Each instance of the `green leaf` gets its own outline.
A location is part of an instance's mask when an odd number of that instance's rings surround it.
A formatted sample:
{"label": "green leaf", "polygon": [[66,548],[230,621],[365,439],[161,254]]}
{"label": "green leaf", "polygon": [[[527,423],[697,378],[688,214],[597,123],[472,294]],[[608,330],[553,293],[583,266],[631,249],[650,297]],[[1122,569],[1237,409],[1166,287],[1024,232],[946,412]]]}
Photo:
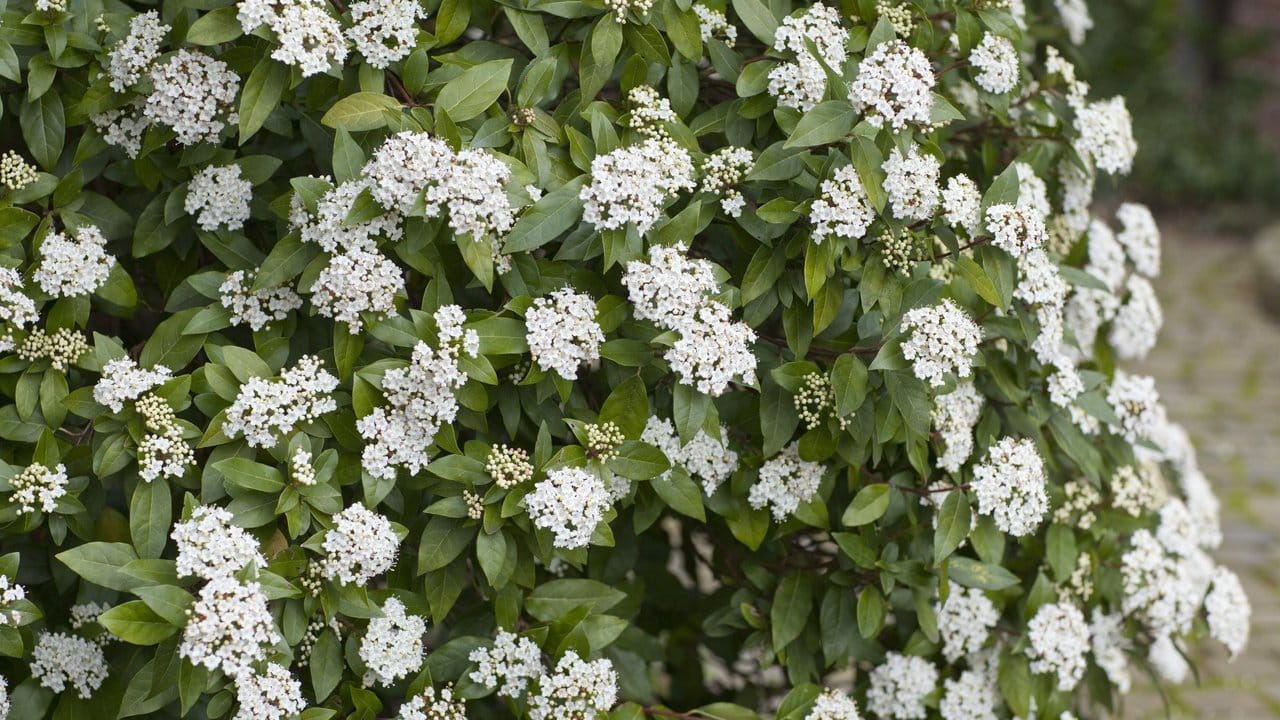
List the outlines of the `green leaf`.
{"label": "green leaf", "polygon": [[289,73],[287,66],[264,56],[257,64],[250,73],[241,92],[239,111],[239,133],[238,142],[242,145],[258,131],[278,105],[287,82]]}
{"label": "green leaf", "polygon": [[778,19],[769,8],[760,0],[732,0],[732,6],[738,16],[747,27],[750,32],[766,46],[770,47],[774,45],[776,31],[779,24]]}
{"label": "green leaf", "polygon": [[20,103],[19,118],[23,138],[34,159],[46,170],[52,171],[62,153],[65,141],[66,124],[63,101],[59,92],[49,92],[30,102]]}
{"label": "green leaf", "polygon": [[188,623],[189,619],[186,614],[188,610],[194,603],[195,599],[192,594],[178,587],[167,585],[155,585],[136,588],[133,592],[159,617],[176,627],[183,627]]}
{"label": "green leaf", "polygon": [[939,564],[949,556],[970,533],[972,522],[971,510],[967,495],[964,491],[954,490],[949,492],[937,514],[937,522],[934,537],[934,563]]}
{"label": "green leaf", "polygon": [[984,245],[976,248],[976,255],[994,289],[994,295],[999,302],[993,303],[1003,309],[1007,308],[1012,299],[1013,292],[1015,288],[1017,275],[1014,259],[1008,253],[989,245]]}
{"label": "green leaf", "polygon": [[322,701],[330,696],[340,681],[345,670],[341,644],[334,632],[327,628],[316,640],[311,651],[309,665],[313,691],[318,701]]}
{"label": "green leaf", "polygon": [[770,619],[772,643],[775,652],[780,651],[803,632],[812,611],[813,597],[811,579],[803,573],[791,572],[783,578],[774,594],[770,612]]}
{"label": "green leaf", "polygon": [[883,596],[875,586],[868,585],[859,593],[857,607],[857,623],[859,631],[863,638],[870,639],[874,638],[883,625],[886,614],[886,608]]}
{"label": "green leaf", "polygon": [[1011,163],[996,179],[984,194],[981,203],[982,216],[985,221],[987,211],[992,205],[1007,204],[1016,204],[1019,198],[1019,192],[1021,183],[1018,175],[1016,165]]}
{"label": "green leaf", "polygon": [[956,270],[973,291],[984,300],[994,306],[1000,306],[1002,301],[1001,295],[996,289],[993,283],[982,266],[964,254],[960,254],[954,258]]}
{"label": "green leaf", "polygon": [[177,632],[178,626],[170,623],[158,615],[142,601],[129,601],[112,608],[98,616],[98,623],[118,638],[135,645],[154,645]]}
{"label": "green leaf", "polygon": [[598,581],[586,579],[557,579],[538,585],[529,595],[526,602],[526,610],[533,617],[546,623],[567,615],[578,608],[586,607],[589,613],[603,613],[616,605],[626,597],[626,593]]}
{"label": "green leaf", "polygon": [[648,480],[656,477],[670,468],[669,460],[658,448],[643,442],[628,440],[619,445],[616,457],[610,459],[607,464],[612,471],[624,477],[635,480]]}
{"label": "green leaf", "polygon": [[469,68],[442,88],[436,100],[437,107],[445,111],[454,122],[461,123],[485,112],[507,88],[513,60],[508,59],[485,62]]}
{"label": "green leaf", "polygon": [[864,402],[867,392],[868,369],[856,355],[849,353],[840,356],[832,366],[831,375],[831,385],[835,400],[835,407],[837,415],[844,417],[854,413]]}
{"label": "green leaf", "polygon": [[468,547],[476,533],[476,525],[463,525],[452,519],[438,517],[431,520],[424,531],[419,544],[417,564],[419,574],[441,569],[448,565]]}
{"label": "green leaf", "polygon": [[114,590],[127,591],[139,584],[137,579],[123,573],[121,569],[131,561],[139,559],[134,549],[130,544],[107,542],[92,542],[62,552],[56,555],[57,559],[86,581]]}
{"label": "green leaf", "polygon": [[237,7],[225,7],[213,10],[198,18],[187,31],[186,42],[190,44],[202,46],[209,46],[233,41],[244,33],[241,24],[237,18]]}
{"label": "green leaf", "polygon": [[777,249],[762,245],[753,256],[745,272],[741,286],[742,303],[746,304],[774,289],[778,279],[784,271],[786,259],[784,253]]}
{"label": "green leaf", "polygon": [[580,176],[545,195],[532,207],[524,211],[503,241],[503,252],[509,254],[533,250],[550,242],[576,225],[582,215],[583,203],[579,196],[582,187],[585,183],[585,176]]}
{"label": "green leaf", "polygon": [[1008,570],[998,565],[980,562],[963,556],[952,556],[948,561],[948,575],[950,579],[964,586],[988,590],[1001,590],[1018,584],[1018,577]]}
{"label": "green leaf", "polygon": [[1066,582],[1077,567],[1078,552],[1074,534],[1069,527],[1056,523],[1050,526],[1046,536],[1046,558],[1053,570],[1055,578],[1060,582]]}
{"label": "green leaf", "polygon": [[670,472],[653,479],[651,485],[660,498],[673,510],[704,523],[706,519],[701,490],[685,471],[675,469]]}
{"label": "green leaf", "polygon": [[842,100],[831,100],[820,103],[804,114],[785,143],[784,147],[808,147],[833,143],[843,138],[850,133],[857,116],[849,102]]}
{"label": "green leaf", "polygon": [[254,280],[251,290],[258,291],[281,286],[295,279],[320,252],[319,247],[312,243],[303,242],[297,232],[291,232],[276,242],[262,264]]}
{"label": "green leaf", "polygon": [[267,493],[277,493],[284,488],[284,475],[279,469],[241,457],[232,457],[214,463],[212,467],[223,475],[225,482],[232,487],[251,491]]}
{"label": "green leaf", "polygon": [[1020,717],[1027,717],[1031,714],[1032,694],[1031,676],[1028,659],[1023,655],[1006,652],[1000,658],[997,684],[1001,695],[1013,713]]}
{"label": "green leaf", "polygon": [[646,385],[640,376],[636,375],[624,380],[615,387],[601,407],[598,419],[600,423],[611,422],[617,425],[626,438],[638,438],[643,431],[649,415],[649,405]]}
{"label": "green leaf", "polygon": [[172,519],[171,493],[167,481],[159,479],[152,482],[140,481],[135,489],[131,500],[129,514],[130,535],[139,557],[146,558],[160,558],[168,538]]}
{"label": "green leaf", "polygon": [[477,536],[476,553],[481,569],[491,585],[497,587],[503,584],[502,580],[503,570],[508,551],[508,539],[502,531],[491,533],[482,532]]}
{"label": "green leaf", "polygon": [[344,129],[351,132],[374,130],[387,126],[387,112],[399,112],[401,107],[398,101],[384,94],[375,92],[357,92],[340,99],[321,117],[321,123],[328,127]]}
{"label": "green leaf", "polygon": [[623,31],[611,12],[605,13],[596,22],[586,42],[583,43],[579,60],[579,71],[582,102],[592,101],[613,75],[615,63],[623,43]]}
{"label": "green leaf", "polygon": [[846,510],[842,517],[842,523],[848,527],[856,527],[868,524],[880,518],[887,510],[891,498],[890,494],[891,488],[887,483],[877,483],[863,487],[855,496]]}

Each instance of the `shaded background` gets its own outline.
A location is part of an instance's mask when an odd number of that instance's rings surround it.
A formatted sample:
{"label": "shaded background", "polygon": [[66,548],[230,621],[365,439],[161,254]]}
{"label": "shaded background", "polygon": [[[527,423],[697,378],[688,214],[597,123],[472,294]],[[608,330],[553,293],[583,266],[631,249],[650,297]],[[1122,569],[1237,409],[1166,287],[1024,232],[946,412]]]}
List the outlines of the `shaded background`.
{"label": "shaded background", "polygon": [[1263,311],[1263,296],[1280,297],[1280,231],[1265,229],[1280,220],[1280,0],[1098,0],[1089,3],[1096,23],[1082,51],[1083,76],[1093,82],[1093,97],[1127,96],[1140,148],[1131,177],[1099,182],[1102,205],[1134,198],[1150,204],[1158,216],[1164,237],[1163,275],[1156,283],[1166,316],[1158,347],[1135,369],[1155,376],[1171,416],[1186,426],[1198,448],[1200,464],[1223,500],[1224,545],[1216,556],[1239,573],[1254,607],[1250,647],[1232,664],[1216,643],[1205,643],[1196,658],[1201,674],[1161,698],[1135,664],[1135,690],[1127,702],[1125,718],[1155,719],[1172,718],[1280,719],[1280,302],[1274,315]]}

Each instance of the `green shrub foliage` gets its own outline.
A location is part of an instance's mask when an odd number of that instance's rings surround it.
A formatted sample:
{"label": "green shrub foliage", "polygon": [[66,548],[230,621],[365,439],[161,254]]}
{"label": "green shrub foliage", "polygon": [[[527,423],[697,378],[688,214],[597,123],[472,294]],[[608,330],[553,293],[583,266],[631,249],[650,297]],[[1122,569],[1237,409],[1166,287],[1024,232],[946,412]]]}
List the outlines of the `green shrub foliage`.
{"label": "green shrub foliage", "polygon": [[518,0],[168,0],[151,9],[90,0],[18,0],[0,14],[3,142],[13,146],[0,160],[0,394],[0,648],[8,718],[637,718],[785,719],[1099,717],[1144,676],[1178,683],[1197,641],[1211,635],[1237,654],[1248,640],[1249,608],[1237,578],[1207,555],[1221,541],[1216,502],[1183,431],[1166,417],[1151,379],[1116,368],[1150,351],[1162,320],[1150,281],[1160,270],[1159,234],[1146,207],[1124,204],[1108,219],[1089,214],[1095,177],[1126,174],[1136,151],[1123,98],[1095,98],[1069,60],[1091,25],[1083,1],[858,0],[793,7],[787,0]]}

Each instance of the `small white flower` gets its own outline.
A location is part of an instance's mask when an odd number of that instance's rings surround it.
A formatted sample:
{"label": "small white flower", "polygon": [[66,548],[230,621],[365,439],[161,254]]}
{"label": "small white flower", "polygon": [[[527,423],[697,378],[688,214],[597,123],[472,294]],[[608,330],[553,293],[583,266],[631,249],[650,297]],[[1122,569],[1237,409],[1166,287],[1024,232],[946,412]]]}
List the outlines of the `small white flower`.
{"label": "small white flower", "polygon": [[418,31],[417,22],[427,16],[426,8],[416,0],[358,0],[350,5],[352,25],[345,33],[372,68],[383,69],[407,56],[413,51]]}
{"label": "small white flower", "polygon": [[974,469],[972,488],[978,499],[978,514],[991,516],[1000,530],[1015,536],[1023,536],[1034,532],[1048,511],[1048,502],[1044,464],[1032,440],[1004,437],[990,448],[985,461]]}
{"label": "small white flower", "polygon": [[962,229],[971,236],[976,235],[980,229],[981,219],[981,194],[973,180],[966,175],[959,175],[948,180],[946,187],[942,192],[942,204],[944,217],[951,226],[957,229]]}
{"label": "small white flower", "polygon": [[606,339],[596,320],[596,303],[591,297],[568,288],[562,288],[545,297],[537,298],[526,313],[527,339],[532,357],[543,371],[553,370],[566,380],[577,380],[579,366],[597,361],[600,357],[599,346]]}
{"label": "small white flower", "polygon": [[1232,660],[1239,655],[1247,645],[1250,632],[1251,606],[1237,575],[1229,569],[1221,566],[1215,569],[1211,587],[1204,604],[1211,634],[1229,649]]}
{"label": "small white flower", "polygon": [[381,609],[384,616],[371,619],[366,633],[360,643],[359,654],[368,669],[368,673],[382,685],[387,686],[418,671],[423,663],[425,653],[423,639],[426,629],[425,620],[419,616],[407,614],[405,607],[399,599],[392,597],[386,600]]}
{"label": "small white flower", "polygon": [[1152,214],[1147,206],[1135,203],[1124,203],[1117,209],[1116,216],[1123,228],[1117,237],[1138,272],[1150,278],[1158,277],[1160,271],[1161,251],[1161,237],[1158,227]]}
{"label": "small white flower", "polygon": [[254,673],[254,665],[265,658],[268,647],[280,641],[280,637],[274,627],[266,596],[257,582],[242,584],[231,575],[213,578],[201,588],[198,599],[190,610],[179,648],[179,656],[210,670],[220,670],[235,679]]}
{"label": "small white flower", "polygon": [[188,146],[204,141],[216,142],[225,126],[239,122],[235,110],[240,84],[239,76],[229,68],[226,63],[199,52],[183,49],[174,54],[167,62],[156,66],[151,70],[152,92],[147,98],[143,111],[146,118],[172,128],[179,143]]}
{"label": "small white flower", "polygon": [[804,720],[861,720],[856,702],[842,690],[827,688],[816,699],[812,710],[805,716]]}
{"label": "small white flower", "polygon": [[240,230],[250,215],[249,203],[253,196],[252,183],[243,176],[239,165],[233,164],[224,166],[206,166],[189,181],[184,206],[186,212],[196,216],[198,225],[204,230],[211,231],[221,226],[231,230]]}
{"label": "small white flower", "polygon": [[939,183],[940,161],[931,154],[921,153],[918,146],[912,145],[905,157],[896,147],[882,166],[887,175],[883,185],[895,218],[909,220],[926,220],[931,218],[939,203]]}
{"label": "small white flower", "polygon": [[345,584],[366,584],[375,577],[389,571],[394,564],[399,547],[399,537],[386,517],[367,508],[362,504],[356,502],[334,517],[334,526],[326,533],[323,544],[325,555],[322,567],[324,577]]}
{"label": "small white flower", "polygon": [[866,121],[877,129],[887,122],[894,131],[901,131],[909,124],[921,126],[931,123],[933,104],[932,93],[936,80],[932,66],[924,53],[899,39],[893,39],[876,47],[859,65],[856,77],[851,86],[850,99],[854,106],[864,112]]}
{"label": "small white flower", "polygon": [[813,202],[810,212],[810,220],[813,225],[813,238],[815,243],[821,243],[827,235],[856,240],[865,236],[868,228],[875,219],[875,212],[854,167],[849,165],[837,169],[831,177],[822,183],[820,197]]}
{"label": "small white flower", "polygon": [[642,235],[659,219],[668,200],[681,190],[690,190],[695,186],[693,161],[687,150],[669,139],[648,137],[640,145],[621,147],[593,158],[591,169],[591,181],[579,192],[584,204],[583,219],[599,230],[620,229],[632,222]]}
{"label": "small white flower", "polygon": [[979,71],[974,77],[974,82],[988,92],[995,94],[1009,93],[1017,86],[1021,61],[1013,44],[1006,38],[987,32],[971,53],[969,59],[971,65]]}
{"label": "small white flower", "polygon": [[98,690],[110,671],[101,647],[93,642],[70,634],[44,632],[39,637],[32,652],[32,660],[30,666],[31,674],[43,687],[60,694],[69,686],[74,688],[80,698],[87,700]]}
{"label": "small white flower", "polygon": [[1117,96],[1107,100],[1090,103],[1078,109],[1074,124],[1079,136],[1074,146],[1081,156],[1089,159],[1098,169],[1111,174],[1128,174],[1132,167],[1133,159],[1137,151],[1137,145],[1132,132],[1132,120],[1123,97]]}
{"label": "small white flower", "polygon": [[1043,217],[1034,207],[1026,205],[996,204],[989,207],[986,215],[987,229],[993,236],[992,245],[1004,250],[1016,258],[1020,258],[1033,250],[1042,248],[1049,240]]}
{"label": "small white flower", "polygon": [[540,648],[531,640],[500,629],[491,648],[477,648],[469,654],[468,660],[478,666],[468,675],[472,681],[490,688],[496,688],[499,697],[517,698],[524,693],[530,680],[539,678],[543,672]]}
{"label": "small white flower", "polygon": [[233,523],[233,514],[224,508],[206,505],[195,508],[189,519],[175,524],[171,533],[177,549],[177,572],[179,576],[193,576],[208,580],[231,576],[250,565],[265,569],[266,561],[259,548],[257,540],[246,531]]}
{"label": "small white flower", "polygon": [[912,363],[915,376],[930,383],[934,387],[943,386],[947,373],[952,373],[961,378],[970,377],[972,361],[977,352],[982,333],[981,329],[966,312],[949,299],[943,299],[938,305],[916,308],[906,313],[902,321],[902,328],[911,336],[901,344],[904,357]]}
{"label": "small white flower", "polygon": [[927,660],[920,657],[903,655],[897,652],[889,652],[883,662],[870,672],[870,687],[867,692],[867,709],[884,720],[924,720],[928,714],[923,699],[937,687],[939,676],[937,668]]}
{"label": "small white flower", "polygon": [[983,648],[991,629],[995,627],[1001,615],[992,601],[980,589],[953,587],[946,601],[935,606],[938,631],[943,643],[943,653],[948,662],[954,663],[963,657],[974,654]]}
{"label": "small white flower", "polygon": [[302,712],[307,706],[301,691],[301,683],[281,664],[269,663],[264,673],[246,673],[237,679],[236,686],[239,709],[233,720],[284,720]]}
{"label": "small white flower", "polygon": [[167,382],[172,376],[172,371],[161,364],[150,370],[141,369],[131,358],[125,357],[110,361],[103,366],[101,377],[94,387],[93,395],[96,402],[109,408],[114,412],[121,412],[126,401],[136,400],[145,393]]}
{"label": "small white flower", "polygon": [[801,459],[797,443],[793,443],[783,449],[780,453],[763,464],[759,472],[759,478],[749,491],[748,500],[752,507],[758,509],[770,507],[775,522],[783,522],[803,504],[811,501],[817,493],[826,470],[821,464]]}
{"label": "small white flower", "polygon": [[75,230],[74,241],[61,233],[51,233],[40,243],[41,262],[33,274],[34,280],[44,292],[54,297],[77,297],[91,294],[105,284],[116,261],[114,256],[106,252],[106,239],[95,225],[86,225]]}
{"label": "small white flower", "polygon": [[1090,649],[1090,632],[1083,615],[1075,605],[1067,603],[1054,603],[1041,606],[1029,623],[1027,633],[1030,643],[1027,654],[1031,661],[1031,670],[1035,673],[1057,674],[1057,690],[1066,692],[1073,690],[1082,678],[1087,665],[1086,654]]}
{"label": "small white flower", "polygon": [[594,473],[578,468],[559,468],[549,472],[546,478],[536,484],[532,492],[525,496],[524,504],[535,526],[553,533],[555,547],[566,549],[587,547],[598,524],[604,520],[605,513],[611,506],[611,496],[603,481]]}
{"label": "small white flower", "polygon": [[113,47],[110,52],[108,72],[111,88],[117,92],[123,93],[138,83],[142,76],[158,58],[164,37],[172,28],[160,22],[158,13],[154,10],[135,15],[130,21],[128,35]]}
{"label": "small white flower", "polygon": [[331,394],[338,386],[338,379],[322,368],[318,357],[303,355],[293,367],[284,371],[276,381],[251,376],[241,387],[235,400],[226,411],[223,432],[231,439],[243,434],[250,447],[273,447],[280,437],[292,431],[297,425],[317,418],[336,409],[336,402]]}

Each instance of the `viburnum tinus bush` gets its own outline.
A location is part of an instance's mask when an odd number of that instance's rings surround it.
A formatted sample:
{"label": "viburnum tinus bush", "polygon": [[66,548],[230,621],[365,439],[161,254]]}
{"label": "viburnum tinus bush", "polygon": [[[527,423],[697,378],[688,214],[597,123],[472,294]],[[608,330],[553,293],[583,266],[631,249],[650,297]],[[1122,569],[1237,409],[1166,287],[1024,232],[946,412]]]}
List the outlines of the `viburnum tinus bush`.
{"label": "viburnum tinus bush", "polygon": [[1152,381],[1116,367],[1151,350],[1162,318],[1150,281],[1160,270],[1159,232],[1146,208],[1126,203],[1108,220],[1090,214],[1095,179],[1127,173],[1136,150],[1123,98],[1093,98],[1068,59],[1091,25],[1082,1],[933,0],[791,4],[784,0],[502,0],[242,0],[168,0],[151,9],[98,0],[18,0],[0,14],[1,197],[0,518],[0,708],[11,718],[462,718],[961,719],[1100,717],[1144,675],[1178,683],[1199,640],[1213,635],[1234,655],[1247,643],[1249,607],[1236,576],[1208,556],[1221,540],[1216,501],[1184,432],[1167,418]]}

